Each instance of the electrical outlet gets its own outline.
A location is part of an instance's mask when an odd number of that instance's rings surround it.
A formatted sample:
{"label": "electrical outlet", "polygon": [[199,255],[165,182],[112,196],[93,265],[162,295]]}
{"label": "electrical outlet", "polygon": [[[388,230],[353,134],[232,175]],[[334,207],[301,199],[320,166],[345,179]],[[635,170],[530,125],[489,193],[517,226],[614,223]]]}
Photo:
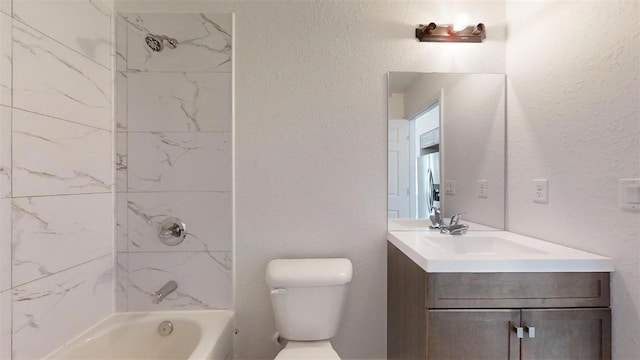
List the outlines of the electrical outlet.
{"label": "electrical outlet", "polygon": [[451,180],[447,180],[446,182],[445,180],[445,194],[448,195],[455,195],[456,192],[455,181]]}
{"label": "electrical outlet", "polygon": [[481,198],[488,198],[488,180],[478,180],[478,197]]}
{"label": "electrical outlet", "polygon": [[534,186],[533,201],[537,203],[548,203],[548,179],[533,179]]}

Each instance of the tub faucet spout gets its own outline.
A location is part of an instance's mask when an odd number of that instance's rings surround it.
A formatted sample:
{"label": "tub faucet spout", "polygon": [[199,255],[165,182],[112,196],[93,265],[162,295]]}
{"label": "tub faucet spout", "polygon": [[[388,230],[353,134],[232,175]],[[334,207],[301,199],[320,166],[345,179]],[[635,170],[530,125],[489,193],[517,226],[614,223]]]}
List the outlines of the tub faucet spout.
{"label": "tub faucet spout", "polygon": [[161,289],[155,292],[152,302],[156,304],[160,303],[167,295],[171,293],[177,289],[177,284],[175,281],[171,280],[172,281],[167,282]]}

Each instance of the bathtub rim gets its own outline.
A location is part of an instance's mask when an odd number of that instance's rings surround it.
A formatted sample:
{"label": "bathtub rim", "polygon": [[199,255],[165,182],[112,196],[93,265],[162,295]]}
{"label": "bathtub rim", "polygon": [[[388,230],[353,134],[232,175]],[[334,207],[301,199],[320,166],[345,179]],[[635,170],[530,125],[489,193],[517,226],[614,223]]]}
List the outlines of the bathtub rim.
{"label": "bathtub rim", "polygon": [[[179,318],[193,321],[200,327],[201,331],[200,340],[189,357],[188,359],[207,359],[221,339],[226,335],[230,342],[230,350],[233,351],[233,336],[235,316],[235,310],[219,309],[213,309],[209,310],[149,311],[127,312],[117,312],[109,315],[103,319],[80,333],[64,344],[55,349],[42,359],[47,360],[61,359],[55,356],[73,346],[79,346],[96,336],[96,332],[103,335],[104,331],[99,331],[102,326],[112,330],[122,326],[128,322],[134,322],[143,320],[160,322],[166,320],[172,320],[168,317]],[[208,324],[214,324],[216,325],[206,326]],[[119,322],[117,318],[122,318]],[[207,343],[207,339],[212,340]]]}

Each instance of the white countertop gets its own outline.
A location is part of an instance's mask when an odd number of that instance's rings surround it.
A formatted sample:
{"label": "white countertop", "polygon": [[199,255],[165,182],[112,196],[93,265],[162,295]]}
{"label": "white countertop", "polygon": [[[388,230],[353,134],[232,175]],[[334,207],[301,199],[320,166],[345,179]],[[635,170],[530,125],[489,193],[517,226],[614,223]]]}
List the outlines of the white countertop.
{"label": "white countertop", "polygon": [[433,230],[429,231],[390,231],[387,235],[387,239],[424,270],[431,273],[474,272],[482,273],[491,272],[613,272],[614,268],[612,259],[583,251],[506,231],[469,231],[464,235],[445,235]]}

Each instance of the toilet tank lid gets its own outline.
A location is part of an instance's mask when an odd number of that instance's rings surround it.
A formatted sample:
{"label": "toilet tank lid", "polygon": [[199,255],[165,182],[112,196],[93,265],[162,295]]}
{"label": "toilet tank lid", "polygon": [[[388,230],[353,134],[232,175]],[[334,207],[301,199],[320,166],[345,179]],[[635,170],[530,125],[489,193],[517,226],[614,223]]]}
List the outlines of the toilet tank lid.
{"label": "toilet tank lid", "polygon": [[278,259],[272,260],[268,263],[266,271],[266,282],[271,287],[297,287],[328,286],[343,285],[349,283],[352,278],[352,264],[350,260],[345,258],[324,258],[322,259]]}

